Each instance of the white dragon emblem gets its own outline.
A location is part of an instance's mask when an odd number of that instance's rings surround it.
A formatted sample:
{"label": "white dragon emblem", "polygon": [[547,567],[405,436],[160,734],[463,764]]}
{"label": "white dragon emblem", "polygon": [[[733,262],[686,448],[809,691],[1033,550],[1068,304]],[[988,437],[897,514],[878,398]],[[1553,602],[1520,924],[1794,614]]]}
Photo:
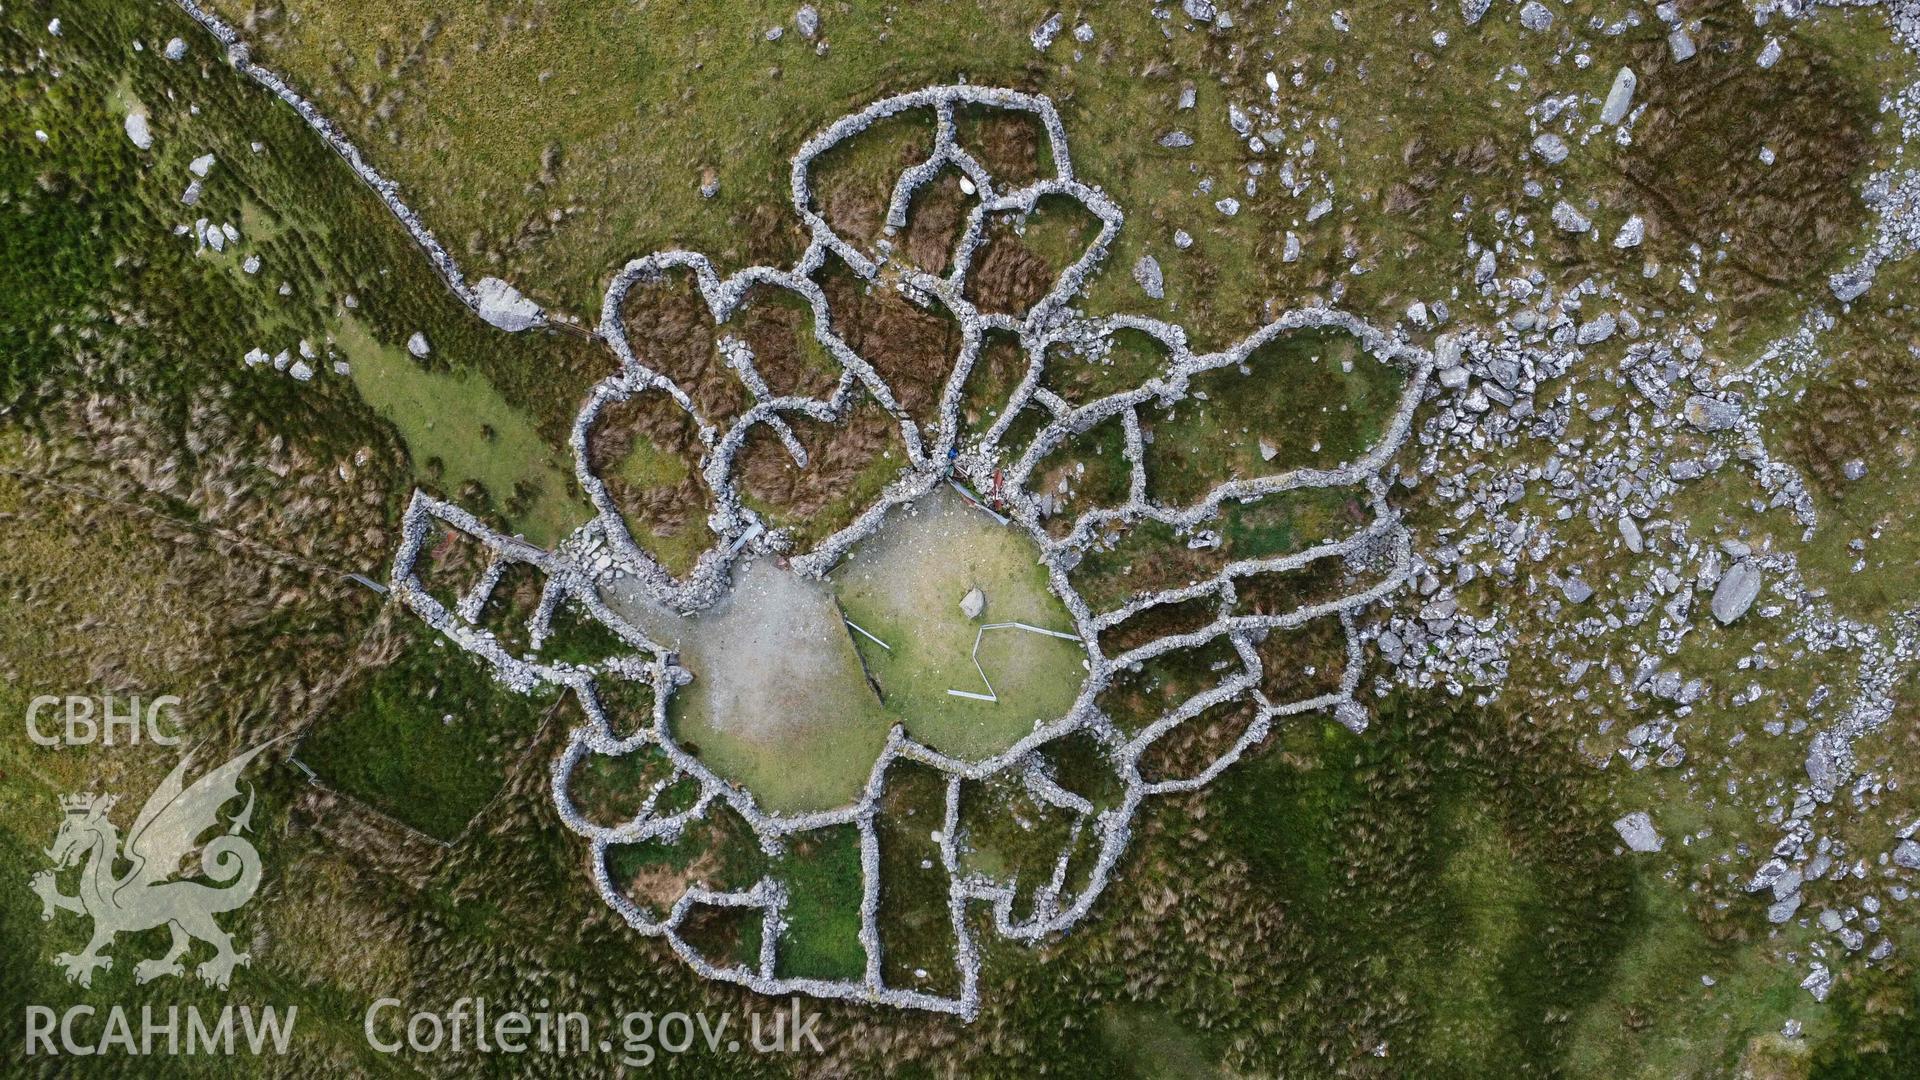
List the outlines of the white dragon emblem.
{"label": "white dragon emblem", "polygon": [[[226,832],[198,847],[199,836],[222,825],[217,812],[240,794],[237,779],[266,743],[234,758],[184,787],[184,778],[192,757],[184,758],[151,795],[134,820],[123,849],[119,832],[107,816],[117,796],[85,794],[61,797],[64,819],[48,852],[54,869],[37,872],[29,883],[43,903],[43,921],[63,910],[88,916],[95,923],[91,939],[83,951],[55,956],[70,981],[89,987],[95,970],[112,968],[112,958],[101,954],[117,934],[167,926],[173,938],[164,956],[142,960],[135,967],[136,981],[143,984],[157,978],[183,974],[181,958],[196,938],[214,946],[216,955],[199,965],[196,973],[207,984],[226,989],[233,967],[250,963],[249,954],[234,952],[230,936],[215,922],[214,914],[240,908],[256,893],[262,871],[256,847],[238,834],[249,828],[254,796],[249,788],[246,806],[227,823]],[[172,880],[198,848],[200,874],[222,888],[191,880]],[[58,892],[58,873],[83,862],[76,894]]]}

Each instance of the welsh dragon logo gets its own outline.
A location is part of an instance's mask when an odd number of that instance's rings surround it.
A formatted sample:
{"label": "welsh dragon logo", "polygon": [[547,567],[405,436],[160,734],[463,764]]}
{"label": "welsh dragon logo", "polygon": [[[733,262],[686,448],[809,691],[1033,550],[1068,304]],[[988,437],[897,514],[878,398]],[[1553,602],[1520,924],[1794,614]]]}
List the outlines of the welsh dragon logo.
{"label": "welsh dragon logo", "polygon": [[[203,982],[225,989],[235,966],[251,962],[248,953],[238,953],[213,916],[242,907],[254,895],[262,875],[259,853],[240,833],[249,830],[254,801],[250,787],[245,807],[225,824],[226,831],[199,846],[199,837],[222,824],[218,811],[240,795],[237,779],[267,744],[262,744],[208,772],[188,787],[184,782],[191,757],[184,759],[149,797],[135,819],[123,845],[119,831],[108,816],[117,796],[85,794],[62,797],[63,819],[52,846],[46,852],[54,867],[34,874],[30,884],[43,903],[42,920],[52,920],[58,910],[91,917],[94,931],[84,951],[55,956],[70,981],[89,987],[95,970],[112,968],[113,958],[102,953],[118,934],[167,926],[172,941],[165,955],[140,961],[134,968],[137,983],[185,973],[181,959],[196,939],[211,944],[217,952],[195,969]],[[70,896],[59,891],[58,874],[81,863],[78,892]],[[177,879],[189,857],[198,852],[198,873],[216,885]]]}

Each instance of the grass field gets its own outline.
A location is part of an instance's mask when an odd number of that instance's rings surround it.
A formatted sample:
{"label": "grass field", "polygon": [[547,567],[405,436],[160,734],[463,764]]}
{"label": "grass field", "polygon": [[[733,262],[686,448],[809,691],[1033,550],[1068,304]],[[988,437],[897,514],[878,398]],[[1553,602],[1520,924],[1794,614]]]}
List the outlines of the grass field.
{"label": "grass field", "polygon": [[417,475],[456,491],[472,481],[484,488],[494,505],[505,508],[508,522],[536,544],[552,545],[587,520],[592,512],[583,499],[574,497],[570,459],[542,440],[523,410],[508,402],[484,375],[469,368],[429,370],[399,345],[379,342],[363,324],[349,317],[339,322],[332,335],[346,358],[354,385],[365,401],[400,431]]}
{"label": "grass field", "polygon": [[[1031,731],[1036,723],[1063,717],[1084,680],[1084,649],[1078,643],[1015,629],[990,630],[980,640],[979,661],[1000,701],[990,702],[952,696],[947,689],[986,693],[971,657],[981,625],[1015,621],[1071,633],[1071,622],[1059,601],[1049,591],[1033,543],[1015,529],[1003,526],[944,489],[920,501],[910,513],[902,509],[834,571],[832,582],[847,617],[886,643],[886,649],[857,634],[855,644],[883,694],[887,711],[902,720],[909,734],[944,752],[975,758],[992,755]],[[968,620],[959,604],[973,587],[982,590],[987,604],[979,620]]]}
{"label": "grass field", "polygon": [[392,659],[374,667],[343,691],[335,707],[317,720],[311,734],[299,745],[298,756],[330,787],[356,797],[438,839],[453,840],[500,789],[507,765],[532,741],[553,701],[551,693],[531,698],[499,686],[480,660],[456,649],[431,630],[410,620],[396,628],[400,648]]}

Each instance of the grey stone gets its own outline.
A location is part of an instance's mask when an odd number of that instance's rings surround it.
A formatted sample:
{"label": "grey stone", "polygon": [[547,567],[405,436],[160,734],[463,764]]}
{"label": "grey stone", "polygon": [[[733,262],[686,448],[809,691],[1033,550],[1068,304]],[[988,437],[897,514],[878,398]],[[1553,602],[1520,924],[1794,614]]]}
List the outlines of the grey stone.
{"label": "grey stone", "polygon": [[1158,141],[1162,147],[1170,149],[1184,149],[1194,145],[1194,140],[1191,135],[1184,131],[1176,129],[1162,136]]}
{"label": "grey stone", "polygon": [[811,3],[800,7],[795,14],[794,19],[796,27],[802,36],[812,40],[818,32],[820,19],[818,11]]}
{"label": "grey stone", "polygon": [[986,607],[986,598],[982,590],[977,587],[972,587],[965,595],[960,602],[960,608],[964,616],[971,621],[980,617]]}
{"label": "grey stone", "polygon": [[1469,26],[1476,24],[1485,16],[1491,5],[1492,0],[1461,0],[1460,7],[1462,17]]}
{"label": "grey stone", "polygon": [[1187,16],[1197,22],[1212,22],[1216,16],[1216,10],[1214,4],[1208,0],[1183,0],[1182,9]]}
{"label": "grey stone", "polygon": [[1551,219],[1554,225],[1563,231],[1571,233],[1584,233],[1593,226],[1590,220],[1570,203],[1564,200],[1557,201],[1551,212]]}
{"label": "grey stone", "polygon": [[1896,865],[1908,869],[1920,870],[1920,843],[1910,839],[1905,839],[1895,846],[1892,856],[1892,860]]}
{"label": "grey stone", "polygon": [[1611,313],[1604,313],[1596,318],[1580,325],[1576,335],[1576,343],[1582,346],[1589,346],[1603,342],[1613,335],[1617,326],[1615,318]]}
{"label": "grey stone", "polygon": [[1684,27],[1677,27],[1669,34],[1668,41],[1673,60],[1677,63],[1686,61],[1696,54],[1697,47]]}
{"label": "grey stone", "polygon": [[482,319],[502,330],[514,332],[545,324],[545,316],[538,304],[525,297],[504,280],[494,277],[485,277],[475,284],[474,291],[478,304],[478,313]]}
{"label": "grey stone", "polygon": [[1745,614],[1759,594],[1762,584],[1761,574],[1752,562],[1742,561],[1734,565],[1721,579],[1712,597],[1711,608],[1716,619],[1724,625],[1730,624]]}
{"label": "grey stone", "polygon": [[1845,478],[1850,481],[1857,481],[1865,478],[1869,472],[1863,459],[1855,458],[1847,460],[1843,465],[1842,471]]}
{"label": "grey stone", "polygon": [[1550,165],[1556,165],[1564,161],[1569,156],[1569,148],[1565,140],[1555,133],[1547,132],[1538,136],[1532,141],[1531,148],[1533,153]]}
{"label": "grey stone", "polygon": [[422,332],[415,331],[408,340],[406,346],[410,354],[417,358],[423,358],[429,355],[431,350],[428,341]]}
{"label": "grey stone", "polygon": [[1550,28],[1554,20],[1552,12],[1536,0],[1528,0],[1521,8],[1519,19],[1523,27],[1533,32],[1543,32]]}
{"label": "grey stone", "polygon": [[1797,892],[1775,902],[1769,906],[1767,914],[1768,922],[1776,924],[1784,923],[1791,919],[1802,903],[1801,895]]}
{"label": "grey stone", "polygon": [[1644,551],[1644,540],[1638,525],[1631,516],[1622,514],[1618,520],[1618,527],[1623,540],[1630,552],[1638,554]]}
{"label": "grey stone", "polygon": [[1622,67],[1616,75],[1600,114],[1600,122],[1610,125],[1617,125],[1623,121],[1631,109],[1632,99],[1637,88],[1637,75],[1628,67]]}
{"label": "grey stone", "polygon": [[1649,814],[1643,811],[1635,811],[1614,821],[1613,825],[1622,840],[1630,850],[1637,852],[1657,852],[1663,848],[1664,841],[1655,828]]}
{"label": "grey stone", "polygon": [[1156,300],[1165,298],[1163,272],[1156,259],[1150,254],[1144,254],[1136,262],[1132,271],[1134,279],[1149,298]]}
{"label": "grey stone", "polygon": [[1689,397],[1684,406],[1684,414],[1690,424],[1702,431],[1715,432],[1729,430],[1738,426],[1741,415],[1739,406],[1707,395],[1696,394]]}
{"label": "grey stone", "polygon": [[1568,602],[1575,604],[1582,604],[1592,596],[1594,590],[1581,577],[1568,577],[1561,582],[1561,590]]}
{"label": "grey stone", "polygon": [[1631,215],[1622,225],[1613,242],[1615,248],[1624,250],[1639,246],[1644,241],[1645,231],[1645,221],[1639,214]]}

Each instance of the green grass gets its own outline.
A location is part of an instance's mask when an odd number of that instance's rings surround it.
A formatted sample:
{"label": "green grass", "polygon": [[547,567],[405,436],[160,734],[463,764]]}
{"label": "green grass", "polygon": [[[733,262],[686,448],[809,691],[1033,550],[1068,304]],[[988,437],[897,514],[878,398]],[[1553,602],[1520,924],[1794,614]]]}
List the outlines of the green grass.
{"label": "green grass", "polygon": [[[523,411],[510,404],[484,376],[471,370],[430,371],[398,345],[382,344],[357,320],[341,320],[333,334],[348,359],[353,383],[368,403],[399,429],[417,472],[456,490],[469,481],[482,485],[496,505],[508,507],[507,521],[534,543],[552,545],[590,517],[585,501],[570,496],[573,484],[568,462],[540,438]],[[429,469],[429,462],[439,462],[439,470]]]}
{"label": "green grass", "polygon": [[[944,752],[975,758],[992,755],[1031,731],[1036,723],[1063,717],[1084,681],[1084,651],[1078,643],[1010,628],[986,632],[978,657],[1000,701],[986,702],[949,695],[947,689],[986,692],[970,657],[982,625],[1017,620],[1052,630],[1071,632],[1071,619],[1047,587],[1034,545],[1022,534],[965,505],[948,491],[920,500],[911,516],[901,509],[834,572],[833,583],[847,617],[886,643],[886,649],[857,634],[856,647],[884,696],[886,710],[904,723],[909,734]],[[981,619],[967,620],[958,605],[975,586],[987,597]]]}
{"label": "green grass", "polygon": [[859,980],[865,968],[865,954],[858,940],[859,908],[862,892],[858,831],[850,825],[798,836],[778,871],[788,890],[787,927],[778,948],[776,970],[782,975]]}
{"label": "green grass", "polygon": [[300,746],[299,757],[331,787],[357,797],[433,837],[454,840],[501,787],[506,766],[536,733],[552,696],[526,697],[498,685],[480,660],[458,650],[425,627],[409,624],[401,631],[409,643],[395,659],[367,673],[346,691]]}

